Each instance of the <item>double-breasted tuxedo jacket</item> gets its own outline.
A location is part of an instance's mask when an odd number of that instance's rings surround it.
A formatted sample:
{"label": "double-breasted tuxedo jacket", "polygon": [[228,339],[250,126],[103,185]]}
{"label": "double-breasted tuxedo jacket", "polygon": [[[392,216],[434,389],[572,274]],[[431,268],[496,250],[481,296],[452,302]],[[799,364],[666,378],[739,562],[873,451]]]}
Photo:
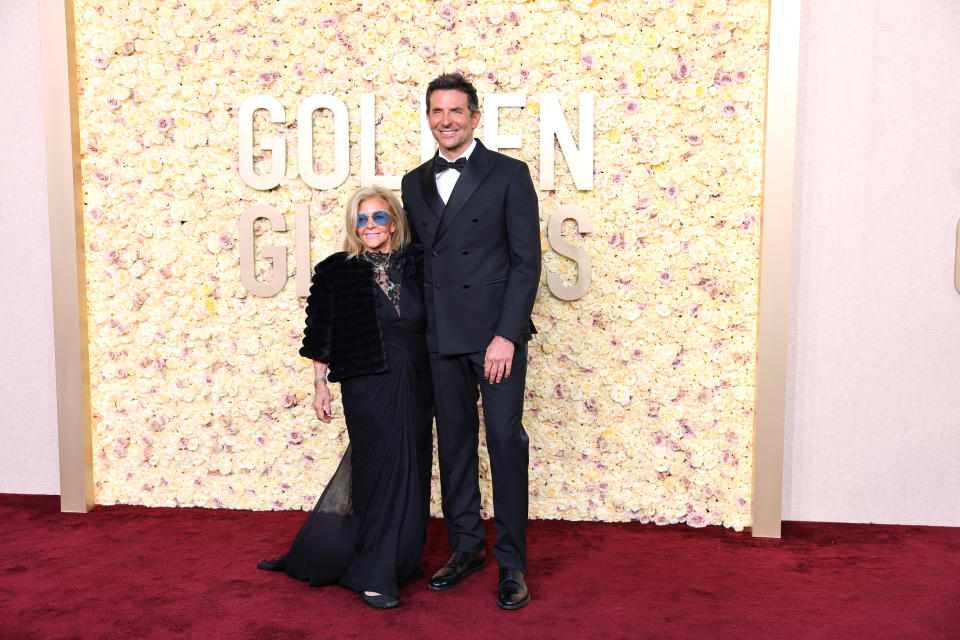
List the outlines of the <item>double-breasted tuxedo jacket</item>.
{"label": "double-breasted tuxedo jacket", "polygon": [[462,354],[485,350],[495,334],[520,344],[534,331],[530,318],[540,278],[541,256],[538,200],[527,166],[522,162],[487,149],[478,141],[445,206],[437,190],[432,159],[404,176],[402,183],[403,204],[410,217],[414,232],[424,247],[425,301],[428,312],[427,348],[442,355]]}
{"label": "double-breasted tuxedo jacket", "polygon": [[[478,140],[445,206],[437,190],[433,158],[402,178],[402,200],[424,251],[424,299],[427,312],[427,347],[431,354],[443,512],[452,551],[475,552],[485,548],[485,531],[480,515],[477,455],[479,424],[476,402],[478,386],[482,397],[487,446],[490,456],[497,537],[493,550],[500,567],[526,570],[526,528],[528,505],[529,441],[522,422],[528,339],[535,330],[530,318],[539,282],[541,261],[538,199],[527,166],[522,162],[488,150]],[[511,375],[497,384],[483,379],[485,352],[496,335],[515,343]]]}

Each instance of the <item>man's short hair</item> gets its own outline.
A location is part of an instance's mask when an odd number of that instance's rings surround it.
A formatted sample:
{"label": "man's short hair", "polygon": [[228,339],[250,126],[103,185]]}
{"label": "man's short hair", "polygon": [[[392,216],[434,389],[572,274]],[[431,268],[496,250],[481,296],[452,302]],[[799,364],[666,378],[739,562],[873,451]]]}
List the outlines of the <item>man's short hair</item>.
{"label": "man's short hair", "polygon": [[464,92],[467,96],[468,107],[471,113],[475,113],[479,108],[479,103],[476,89],[472,83],[467,80],[459,73],[447,73],[439,76],[430,82],[426,91],[426,103],[427,111],[429,114],[430,102],[430,97],[433,92],[439,90],[454,90]]}

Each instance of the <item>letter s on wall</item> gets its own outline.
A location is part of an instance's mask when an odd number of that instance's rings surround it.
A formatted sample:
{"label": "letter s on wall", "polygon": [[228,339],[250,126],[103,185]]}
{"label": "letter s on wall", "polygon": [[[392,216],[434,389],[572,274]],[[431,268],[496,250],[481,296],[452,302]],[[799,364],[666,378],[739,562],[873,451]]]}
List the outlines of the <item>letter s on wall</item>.
{"label": "letter s on wall", "polygon": [[564,300],[575,300],[584,296],[589,288],[591,280],[591,257],[583,248],[573,246],[564,239],[561,234],[562,225],[565,220],[570,219],[576,222],[579,233],[585,234],[593,232],[591,219],[585,210],[577,205],[563,205],[555,210],[551,215],[548,222],[547,231],[548,240],[552,249],[561,255],[575,261],[578,269],[578,275],[576,283],[571,286],[563,285],[561,275],[554,273],[547,273],[547,284],[551,293],[558,298]]}

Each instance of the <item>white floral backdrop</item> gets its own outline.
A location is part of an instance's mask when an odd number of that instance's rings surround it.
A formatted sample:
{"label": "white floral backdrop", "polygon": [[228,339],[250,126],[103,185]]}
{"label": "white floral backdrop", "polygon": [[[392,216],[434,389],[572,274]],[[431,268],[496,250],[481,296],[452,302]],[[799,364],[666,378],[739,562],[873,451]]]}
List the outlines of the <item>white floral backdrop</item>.
{"label": "white floral backdrop", "polygon": [[[359,104],[361,92],[376,95],[378,164],[384,174],[400,174],[419,163],[419,103],[427,81],[442,71],[461,70],[484,92],[525,92],[527,107],[503,110],[501,132],[523,134],[523,148],[507,151],[527,161],[538,185],[538,96],[556,91],[575,132],[578,93],[592,92],[596,100],[594,189],[577,191],[563,162],[558,162],[556,190],[540,192],[542,218],[562,204],[579,204],[593,217],[593,234],[565,234],[591,254],[593,285],[582,299],[564,303],[542,286],[533,318],[542,333],[531,343],[525,423],[531,439],[531,517],[724,525],[738,530],[750,524],[760,198],[768,5],[760,0],[628,0],[622,3],[547,0],[482,3],[201,0],[76,0],[76,15],[96,494],[97,502],[266,509],[310,509],[346,446],[343,420],[324,425],[311,416],[311,364],[297,355],[305,305],[290,278],[280,295],[255,298],[240,284],[236,218],[251,203],[275,205],[293,226],[293,203],[310,203],[312,260],[335,250],[345,198],[359,183]],[[350,111],[351,177],[337,190],[313,191],[298,178],[295,160],[297,106],[306,96],[323,93],[343,99]],[[238,176],[238,107],[257,92],[275,95],[286,108],[287,123],[257,122],[258,135],[284,135],[290,147],[285,181],[270,192],[253,191]],[[574,278],[574,264],[550,250],[544,234],[545,270]],[[333,130],[328,119],[317,117],[315,137],[321,169]],[[258,225],[259,243],[290,246],[289,271],[294,269],[292,238]],[[492,508],[490,484],[483,478],[484,510]],[[439,483],[434,481],[433,512],[439,513]],[[489,473],[483,450],[480,472]]]}

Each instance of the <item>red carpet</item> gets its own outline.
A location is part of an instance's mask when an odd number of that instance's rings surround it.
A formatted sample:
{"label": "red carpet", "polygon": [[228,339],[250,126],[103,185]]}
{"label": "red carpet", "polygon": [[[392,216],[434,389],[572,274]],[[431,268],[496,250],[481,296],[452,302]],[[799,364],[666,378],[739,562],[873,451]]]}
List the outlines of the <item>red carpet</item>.
{"label": "red carpet", "polygon": [[[505,612],[495,606],[496,567],[493,563],[452,592],[430,592],[423,577],[404,588],[399,609],[381,612],[366,608],[355,594],[339,587],[314,588],[283,575],[257,571],[255,561],[284,551],[306,513],[100,506],[88,514],[60,514],[58,497],[0,495],[0,637],[20,639],[63,638],[515,638],[893,638],[960,639],[960,529],[909,526],[785,523],[783,540],[761,540],[720,528],[657,527],[653,525],[531,521],[529,529],[529,584],[535,600],[521,611]],[[441,521],[432,521],[425,560],[428,572],[445,562],[448,552]]]}

